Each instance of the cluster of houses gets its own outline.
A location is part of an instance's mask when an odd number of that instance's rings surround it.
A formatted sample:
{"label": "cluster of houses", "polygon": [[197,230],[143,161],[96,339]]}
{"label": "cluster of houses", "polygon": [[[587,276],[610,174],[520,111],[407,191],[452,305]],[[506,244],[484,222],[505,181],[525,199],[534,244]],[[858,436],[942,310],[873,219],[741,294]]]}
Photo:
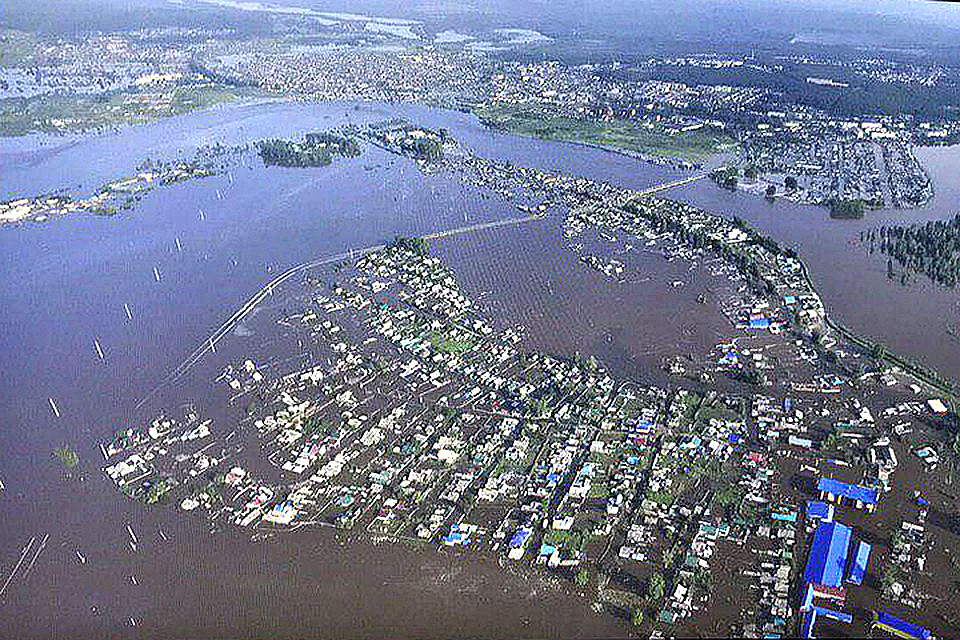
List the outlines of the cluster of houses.
{"label": "cluster of houses", "polygon": [[191,160],[158,161],[139,167],[133,175],[106,183],[89,195],[79,197],[59,194],[46,194],[0,202],[0,225],[17,223],[29,220],[41,222],[53,217],[79,213],[102,215],[111,215],[130,206],[146,193],[159,187],[197,178],[207,177],[227,170],[238,157],[240,148],[212,147],[201,147]]}
{"label": "cluster of houses", "polygon": [[[259,453],[274,469],[272,482],[237,459],[242,445],[192,414],[182,423],[159,418],[144,435],[134,431],[118,439],[127,458],[106,470],[127,493],[146,501],[169,501],[218,521],[269,531],[318,523],[392,540],[413,539],[453,553],[489,553],[506,562],[586,575],[628,573],[641,585],[655,584],[649,570],[655,567],[664,588],[628,586],[616,599],[647,608],[652,626],[666,632],[716,616],[716,584],[743,581],[749,588],[735,598],[740,612],[723,609],[740,635],[782,637],[809,621],[812,631],[847,615],[835,596],[865,580],[872,547],[836,519],[852,509],[872,517],[896,472],[901,442],[882,437],[879,429],[916,412],[937,416],[943,403],[900,402],[883,409],[883,397],[871,391],[852,399],[851,383],[806,356],[806,342],[771,331],[774,322],[793,322],[805,329],[819,325],[823,312],[796,259],[737,225],[679,204],[649,200],[593,182],[520,171],[459,156],[457,166],[473,175],[511,174],[511,194],[521,190],[569,207],[573,225],[598,227],[609,233],[669,236],[678,251],[713,252],[742,278],[751,311],[772,321],[765,326],[733,328],[742,334],[720,357],[793,359],[797,376],[822,376],[812,391],[783,393],[785,386],[747,395],[683,388],[669,389],[618,381],[593,359],[565,359],[519,349],[520,331],[494,328],[480,305],[461,289],[453,272],[420,240],[404,239],[309,280],[293,312],[285,308],[277,319],[279,330],[302,351],[293,359],[265,352],[225,369],[219,379],[241,416],[240,425],[259,436]],[[806,544],[801,517],[812,535],[811,568],[800,602],[791,595],[801,578],[793,558]],[[818,567],[836,565],[847,537],[842,576]],[[790,487],[794,475],[814,478],[807,488]],[[904,546],[904,563],[916,563],[917,551]],[[582,197],[608,202],[584,207]],[[798,507],[804,494],[810,498],[802,515]],[[732,560],[739,548],[750,560]]]}
{"label": "cluster of houses", "polygon": [[[914,129],[909,123],[888,118],[870,118],[843,120],[823,118],[814,113],[797,112],[770,115],[753,128],[743,128],[740,133],[742,163],[754,168],[759,178],[749,177],[738,185],[747,190],[763,192],[768,185],[773,185],[779,195],[805,203],[827,204],[833,201],[861,201],[874,206],[916,207],[932,198],[932,186],[928,176],[912,152]],[[787,185],[787,177],[794,181]]]}

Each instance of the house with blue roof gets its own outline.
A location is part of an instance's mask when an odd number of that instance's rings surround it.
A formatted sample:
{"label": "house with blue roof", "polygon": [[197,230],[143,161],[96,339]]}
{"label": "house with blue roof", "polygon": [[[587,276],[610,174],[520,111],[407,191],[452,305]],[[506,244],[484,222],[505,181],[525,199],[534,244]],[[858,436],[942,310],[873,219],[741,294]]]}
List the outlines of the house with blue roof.
{"label": "house with blue roof", "polygon": [[509,545],[508,557],[512,560],[518,560],[523,557],[525,548],[527,543],[530,538],[532,531],[526,527],[520,527],[515,533],[511,539]]}
{"label": "house with blue roof", "polygon": [[813,501],[811,500],[806,502],[806,516],[809,521],[829,521],[833,520],[834,510],[834,506],[825,502],[819,501]]}

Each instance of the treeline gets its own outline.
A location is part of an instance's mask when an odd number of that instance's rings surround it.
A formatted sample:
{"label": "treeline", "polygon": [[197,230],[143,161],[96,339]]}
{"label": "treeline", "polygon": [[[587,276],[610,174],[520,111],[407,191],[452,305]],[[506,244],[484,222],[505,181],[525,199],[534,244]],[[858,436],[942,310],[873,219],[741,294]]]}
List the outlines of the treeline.
{"label": "treeline", "polygon": [[408,237],[398,236],[389,244],[389,248],[407,250],[422,256],[428,256],[430,252],[429,243],[426,239],[418,237]]}
{"label": "treeline", "polygon": [[[861,233],[861,242],[869,242],[871,249],[877,245],[881,253],[888,256],[906,270],[925,275],[938,284],[954,288],[960,278],[960,214],[956,214],[952,219],[905,226],[901,225],[884,226]],[[888,271],[892,273],[892,262],[888,267]]]}
{"label": "treeline", "polygon": [[840,219],[863,219],[866,207],[866,203],[862,200],[841,199],[833,198],[828,203],[831,218]]}
{"label": "treeline", "polygon": [[443,151],[443,144],[438,140],[424,138],[420,138],[413,141],[409,149],[414,156],[429,162],[433,162],[441,159]]}
{"label": "treeline", "polygon": [[325,145],[336,155],[347,157],[355,157],[361,155],[361,148],[354,138],[326,132],[310,133],[306,135],[306,145],[317,146]]}
{"label": "treeline", "polygon": [[376,141],[386,146],[395,152],[401,152],[416,159],[428,162],[435,162],[442,159],[444,143],[450,138],[447,130],[442,128],[437,131],[424,128],[416,128],[404,122],[395,122],[385,123],[386,126],[372,126],[369,131]]}
{"label": "treeline", "polygon": [[361,151],[359,144],[354,139],[330,133],[309,133],[303,143],[279,139],[272,139],[260,141],[256,145],[260,157],[267,166],[300,167],[318,167],[330,165],[334,156],[354,157],[360,155]]}
{"label": "treeline", "polygon": [[[661,62],[638,78],[692,84],[737,86],[768,89],[785,95],[775,97],[757,108],[776,110],[782,108],[784,97],[801,104],[840,116],[851,117],[875,113],[896,116],[909,113],[917,117],[930,119],[943,118],[953,119],[957,114],[949,109],[960,101],[960,84],[946,79],[933,86],[918,86],[906,83],[884,82],[834,66],[812,69],[802,65],[786,63],[782,71],[775,73],[746,65],[737,67],[709,68],[690,65],[679,66]],[[832,87],[813,84],[806,81],[807,76],[826,75],[848,83],[848,87]]]}
{"label": "treeline", "polygon": [[710,177],[720,186],[731,190],[736,190],[738,183],[739,171],[737,167],[732,166],[717,169],[710,173]]}

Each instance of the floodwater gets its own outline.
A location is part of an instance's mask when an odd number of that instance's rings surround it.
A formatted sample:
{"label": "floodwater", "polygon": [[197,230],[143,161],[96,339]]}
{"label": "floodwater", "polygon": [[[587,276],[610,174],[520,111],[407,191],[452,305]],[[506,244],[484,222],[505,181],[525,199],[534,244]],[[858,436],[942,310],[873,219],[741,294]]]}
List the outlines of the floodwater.
{"label": "floodwater", "polygon": [[734,193],[703,182],[672,190],[669,197],[687,201],[708,210],[742,218],[783,244],[797,249],[804,260],[831,316],[858,333],[883,342],[893,351],[913,358],[955,379],[960,378],[960,341],[946,331],[960,323],[960,291],[938,286],[924,277],[906,287],[887,277],[887,257],[877,252],[871,256],[859,240],[860,232],[886,224],[922,222],[951,217],[960,211],[960,146],[920,148],[916,152],[933,180],[936,195],[926,207],[909,210],[888,209],[868,212],[863,220],[832,220],[825,208],[797,205],[783,201],[773,203],[745,193]]}
{"label": "floodwater", "polygon": [[[209,380],[223,362],[240,357],[259,337],[238,335],[176,386],[165,389],[138,412],[135,404],[263,284],[291,265],[392,239],[517,215],[501,201],[485,199],[450,176],[424,176],[410,163],[366,145],[364,155],[317,169],[246,168],[234,168],[232,185],[224,174],[150,192],[135,210],[113,218],[79,216],[0,229],[0,291],[4,327],[0,341],[0,478],[7,488],[0,496],[0,580],[5,581],[32,536],[35,544],[0,600],[0,637],[293,637],[602,636],[626,634],[622,622],[590,612],[589,602],[526,577],[508,574],[491,562],[338,539],[328,531],[304,531],[267,542],[252,542],[239,530],[210,534],[203,518],[140,505],[123,498],[102,474],[95,441],[188,399],[225,426],[224,393],[211,387]],[[701,348],[722,330],[712,316],[700,320],[689,293],[702,285],[700,275],[652,256],[642,259],[651,281],[611,286],[561,249],[559,230],[548,220],[439,242],[436,249],[456,267],[472,295],[490,291],[484,302],[503,325],[524,324],[529,346],[565,355],[596,353],[619,373],[656,377],[657,363],[668,351]],[[201,143],[235,144],[403,115],[433,128],[444,127],[475,153],[545,170],[558,169],[641,189],[679,176],[677,172],[586,147],[524,139],[490,132],[469,115],[414,106],[272,103],[226,107],[108,134],[70,139],[35,138],[0,141],[0,199],[77,186],[87,190],[131,172],[144,158],[189,155]],[[956,295],[936,289],[909,290],[885,281],[885,261],[848,242],[879,215],[857,224],[830,220],[819,210],[765,202],[702,182],[670,193],[714,210],[741,215],[788,244],[798,244],[829,307],[844,323],[960,376],[960,344],[942,345],[939,332]],[[942,183],[960,162],[957,150],[925,151],[939,194],[925,211],[885,213],[890,219],[945,215],[953,197]],[[82,459],[78,472],[66,478],[50,452],[68,442]],[[138,550],[129,549],[127,523],[137,532]],[[41,539],[49,533],[47,545],[26,573]],[[680,292],[664,284],[674,279],[689,282]],[[93,340],[100,342],[106,358],[98,359]]]}
{"label": "floodwater", "polygon": [[[486,312],[503,327],[522,325],[523,349],[565,356],[596,356],[616,377],[666,385],[677,382],[665,373],[663,363],[672,356],[702,355],[730,336],[730,324],[721,314],[711,290],[720,283],[720,276],[711,276],[701,264],[693,265],[685,260],[667,261],[660,253],[644,249],[637,239],[632,250],[623,251],[625,240],[619,237],[614,249],[600,246],[598,252],[611,252],[625,264],[625,275],[615,280],[582,263],[569,246],[571,242],[590,242],[588,237],[564,241],[559,217],[516,226],[503,227],[435,242],[437,254],[458,274],[464,293],[481,302]],[[704,303],[697,303],[698,294],[704,294]]]}

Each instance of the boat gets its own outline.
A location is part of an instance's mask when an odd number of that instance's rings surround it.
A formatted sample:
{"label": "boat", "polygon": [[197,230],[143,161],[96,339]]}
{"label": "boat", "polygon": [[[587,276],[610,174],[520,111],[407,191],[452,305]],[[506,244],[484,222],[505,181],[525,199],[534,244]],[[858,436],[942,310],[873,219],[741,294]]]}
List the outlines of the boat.
{"label": "boat", "polygon": [[76,555],[81,565],[86,563],[86,559],[84,555],[78,550],[76,550]]}

